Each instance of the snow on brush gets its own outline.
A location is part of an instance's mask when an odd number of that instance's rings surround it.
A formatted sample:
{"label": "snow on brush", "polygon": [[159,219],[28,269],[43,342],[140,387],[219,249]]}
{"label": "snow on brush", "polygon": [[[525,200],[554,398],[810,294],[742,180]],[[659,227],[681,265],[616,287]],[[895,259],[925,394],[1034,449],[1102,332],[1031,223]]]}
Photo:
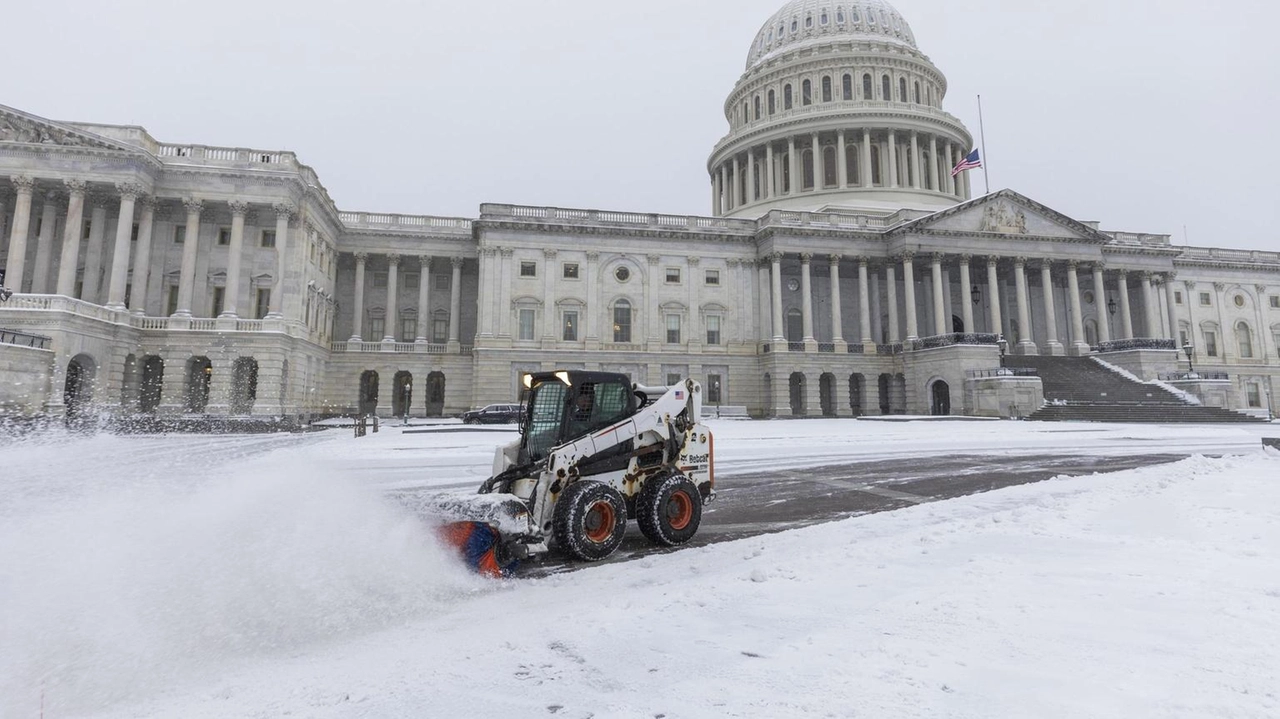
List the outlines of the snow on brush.
{"label": "snow on brush", "polygon": [[[360,446],[331,439],[276,440],[230,450],[212,440],[153,440],[165,456],[117,471],[85,460],[135,456],[139,440],[106,438],[0,449],[0,461],[40,462],[38,479],[0,482],[0,717],[39,716],[42,694],[45,716],[168,717],[1036,717],[1275,717],[1280,708],[1280,453],[1259,451],[1218,459],[1201,458],[1105,476],[1056,480],[767,536],[674,552],[533,580],[486,582],[461,574],[420,528],[350,468],[439,446],[446,463],[484,454],[500,437],[387,435]],[[716,445],[722,456],[778,441],[836,452],[836,423],[736,423]],[[848,422],[883,447],[887,434],[930,447],[937,426],[874,428]],[[205,470],[175,483],[169,473],[203,451]],[[1143,431],[1123,427],[1102,434],[1139,441]],[[1018,447],[1040,441],[1029,434],[1008,440]],[[1059,431],[1063,447],[1081,440]]]}

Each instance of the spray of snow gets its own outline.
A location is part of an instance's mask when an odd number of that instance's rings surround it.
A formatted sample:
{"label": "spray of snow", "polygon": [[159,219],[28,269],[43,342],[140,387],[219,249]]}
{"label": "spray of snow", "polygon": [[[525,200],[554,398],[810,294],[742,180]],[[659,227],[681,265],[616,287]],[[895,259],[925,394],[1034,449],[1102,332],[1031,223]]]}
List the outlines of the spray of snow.
{"label": "spray of snow", "polygon": [[1136,383],[1157,387],[1175,396],[1189,405],[1201,407],[1202,403],[1198,397],[1164,382],[1156,380],[1147,381],[1142,379],[1122,368],[1104,361],[1095,356],[1090,358],[1104,368]]}
{"label": "spray of snow", "polygon": [[[368,632],[415,617],[433,615],[484,586],[437,546],[421,521],[383,500],[378,494],[310,464],[301,452],[287,448],[259,459],[217,462],[205,456],[210,440],[169,440],[150,448],[145,440],[101,438],[20,444],[0,449],[0,466],[25,469],[0,480],[0,714],[30,716],[41,692],[48,696],[47,708],[61,713],[88,711],[151,694],[189,678],[199,678],[246,656],[288,654],[306,646]],[[141,442],[139,462],[107,467],[94,465],[97,451],[118,456],[120,442]],[[278,451],[283,440],[246,440]],[[161,452],[146,468],[147,449]],[[209,454],[227,453],[225,441]]]}

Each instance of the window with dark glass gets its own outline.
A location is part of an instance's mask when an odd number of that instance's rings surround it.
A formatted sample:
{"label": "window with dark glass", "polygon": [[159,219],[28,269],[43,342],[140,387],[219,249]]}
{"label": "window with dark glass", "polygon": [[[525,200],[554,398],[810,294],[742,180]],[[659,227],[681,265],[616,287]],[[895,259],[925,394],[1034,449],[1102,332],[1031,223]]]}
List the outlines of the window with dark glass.
{"label": "window with dark glass", "polygon": [[579,279],[579,263],[565,263],[563,266],[563,279]]}
{"label": "window with dark glass", "polygon": [[537,277],[537,263],[532,261],[522,261],[520,264],[520,277]]}
{"label": "window with dark glass", "polygon": [[832,93],[832,79],[828,76],[824,76],[822,79],[822,103],[831,102],[833,98]]}
{"label": "window with dark glass", "polygon": [[575,309],[574,311],[565,311],[562,316],[562,339],[567,342],[574,342],[578,341],[578,313]]}
{"label": "window with dark glass", "polygon": [[842,100],[849,101],[853,100],[853,80],[851,74],[844,74],[842,81]]}
{"label": "window with dark glass", "polygon": [[679,344],[681,341],[681,317],[677,314],[668,314],[666,317],[666,342],[669,344]]}
{"label": "window with dark glass", "polygon": [[863,100],[869,100],[873,99],[873,82],[871,74],[864,74],[863,79]]}
{"label": "window with dark glass", "polygon": [[705,277],[705,284],[712,286],[716,286],[720,285],[720,274],[719,270],[707,270]]}
{"label": "window with dark glass", "polygon": [[899,78],[899,100],[904,103],[908,102],[908,97],[907,82],[905,78]]}
{"label": "window with dark glass", "polygon": [[632,310],[629,302],[622,300],[615,305],[613,311],[613,341],[616,343],[631,343]]}
{"label": "window with dark glass", "polygon": [[717,346],[721,344],[721,318],[717,315],[713,315],[706,318],[706,323],[707,337],[706,341],[708,345]]}
{"label": "window with dark glass", "polygon": [[891,81],[889,75],[884,75],[882,78],[882,99],[886,101],[892,101],[892,94]]}
{"label": "window with dark glass", "polygon": [[260,241],[260,246],[264,248],[272,248],[276,246],[276,234],[274,230],[262,230]]}
{"label": "window with dark glass", "polygon": [[789,84],[785,84],[783,91],[783,104],[784,110],[789,110],[793,108],[793,97],[792,86]]}
{"label": "window with dark glass", "polygon": [[772,89],[768,91],[767,100],[768,111],[769,115],[775,114],[776,108],[776,92]]}
{"label": "window with dark glass", "polygon": [[223,227],[218,229],[218,233],[216,243],[220,246],[225,246],[230,244],[230,240],[231,232],[230,228]]}
{"label": "window with dark glass", "polygon": [[802,84],[802,104],[806,106],[811,105],[813,96],[812,93],[812,81],[805,79]]}

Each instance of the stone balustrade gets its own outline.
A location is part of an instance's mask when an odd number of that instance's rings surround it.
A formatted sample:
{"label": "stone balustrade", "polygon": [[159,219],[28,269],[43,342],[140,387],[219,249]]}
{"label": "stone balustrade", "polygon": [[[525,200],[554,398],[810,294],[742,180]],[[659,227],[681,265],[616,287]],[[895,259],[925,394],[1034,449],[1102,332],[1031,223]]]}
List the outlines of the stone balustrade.
{"label": "stone balustrade", "polygon": [[350,229],[380,229],[403,228],[414,230],[427,229],[436,229],[457,230],[470,235],[472,227],[472,220],[463,218],[355,212],[339,212],[339,219]]}

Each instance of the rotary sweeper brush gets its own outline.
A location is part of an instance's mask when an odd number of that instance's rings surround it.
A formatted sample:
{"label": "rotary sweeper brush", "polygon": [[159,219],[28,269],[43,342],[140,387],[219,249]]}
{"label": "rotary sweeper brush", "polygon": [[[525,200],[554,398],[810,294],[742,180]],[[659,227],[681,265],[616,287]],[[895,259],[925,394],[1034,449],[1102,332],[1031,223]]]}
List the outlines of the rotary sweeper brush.
{"label": "rotary sweeper brush", "polygon": [[676,386],[651,388],[632,384],[626,375],[598,372],[564,371],[527,375],[525,381],[530,393],[520,425],[521,439],[496,450],[492,477],[482,484],[477,495],[430,499],[420,510],[446,521],[440,535],[461,552],[469,565],[490,577],[507,575],[520,561],[555,549],[577,560],[598,561],[610,556],[622,543],[628,520],[635,520],[646,538],[656,546],[678,546],[690,541],[698,530],[704,503],[714,500],[713,436],[700,422],[702,395],[701,384],[689,379]]}

